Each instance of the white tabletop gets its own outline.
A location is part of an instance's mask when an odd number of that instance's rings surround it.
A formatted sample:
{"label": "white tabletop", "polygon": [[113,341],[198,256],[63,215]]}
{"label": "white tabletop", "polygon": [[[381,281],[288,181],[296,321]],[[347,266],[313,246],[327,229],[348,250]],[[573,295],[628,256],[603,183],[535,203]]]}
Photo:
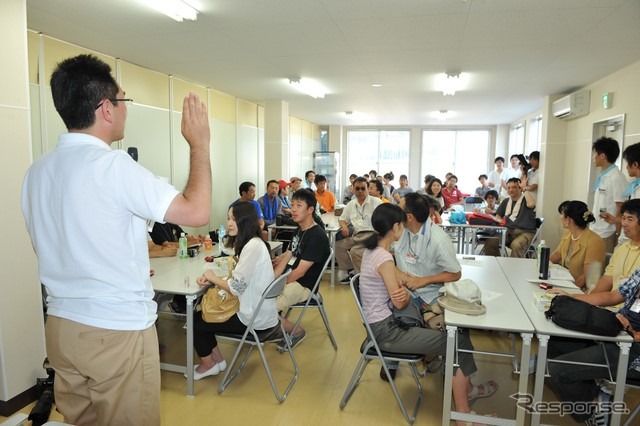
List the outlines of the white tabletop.
{"label": "white tabletop", "polygon": [[516,296],[499,266],[494,256],[469,256],[457,255],[462,267],[462,279],[471,279],[476,283],[482,292],[483,303],[487,309],[485,314],[475,316],[456,313],[445,309],[445,321],[447,325],[454,325],[459,327],[516,332],[534,332],[533,326],[523,311]]}
{"label": "white tabletop", "polygon": [[335,216],[334,212],[329,212],[321,215],[321,217],[322,221],[326,224],[327,228],[327,230],[332,231],[339,229],[339,217]]}
{"label": "white tabletop", "polygon": [[[536,283],[526,281],[537,277],[536,259],[512,258],[500,257],[497,261],[512,287],[529,319],[535,328],[537,333],[553,336],[587,339],[592,339],[602,341],[632,342],[632,338],[627,334],[623,332],[615,337],[600,336],[577,332],[560,327],[551,321],[546,319],[544,312],[538,309],[534,303],[534,294],[542,294],[547,292]],[[578,293],[581,291],[576,287],[572,289],[562,287],[565,291]]]}

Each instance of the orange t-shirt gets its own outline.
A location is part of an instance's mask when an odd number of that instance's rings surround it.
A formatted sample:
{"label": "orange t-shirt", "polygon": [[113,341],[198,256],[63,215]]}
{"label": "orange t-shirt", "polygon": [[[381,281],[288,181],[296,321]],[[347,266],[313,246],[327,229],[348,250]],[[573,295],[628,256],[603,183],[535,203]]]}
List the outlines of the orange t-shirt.
{"label": "orange t-shirt", "polygon": [[315,192],[317,200],[321,207],[325,212],[333,212],[335,208],[336,200],[335,196],[331,191],[326,190],[320,195],[317,190]]}

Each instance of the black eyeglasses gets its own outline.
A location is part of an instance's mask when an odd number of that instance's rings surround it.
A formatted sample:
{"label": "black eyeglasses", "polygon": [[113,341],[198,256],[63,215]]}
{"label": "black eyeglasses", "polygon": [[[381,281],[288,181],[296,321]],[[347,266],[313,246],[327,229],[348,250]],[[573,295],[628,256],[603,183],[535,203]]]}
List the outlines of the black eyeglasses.
{"label": "black eyeglasses", "polygon": [[[127,98],[115,98],[113,99],[108,99],[108,101],[109,101],[115,105],[115,101],[116,102],[120,101],[125,103],[127,106],[131,106],[132,102],[133,104],[133,99]],[[103,101],[94,108],[97,109],[101,107],[103,105],[105,101]]]}
{"label": "black eyeglasses", "polygon": [[366,187],[362,187],[356,186],[354,188],[355,191],[365,191],[366,189]]}

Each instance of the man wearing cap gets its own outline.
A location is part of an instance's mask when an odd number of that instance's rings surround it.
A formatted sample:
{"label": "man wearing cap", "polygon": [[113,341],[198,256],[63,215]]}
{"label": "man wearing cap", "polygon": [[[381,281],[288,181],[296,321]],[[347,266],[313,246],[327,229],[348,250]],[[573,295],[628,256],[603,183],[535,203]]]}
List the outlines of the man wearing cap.
{"label": "man wearing cap", "polygon": [[[366,236],[365,231],[372,231],[371,218],[376,207],[382,203],[379,199],[369,196],[367,182],[364,177],[359,177],[355,179],[353,186],[356,198],[347,204],[339,221],[341,232],[337,233],[337,238],[341,238],[336,243],[336,250],[335,257],[338,263],[338,278],[342,284],[349,285],[349,277],[348,273],[354,269],[354,264],[348,252],[357,245]],[[357,266],[362,257],[362,250],[352,253],[355,262]],[[351,233],[350,225],[354,231]]]}
{"label": "man wearing cap", "polygon": [[459,280],[461,276],[461,267],[457,259],[450,237],[443,231],[441,227],[434,224],[429,217],[430,204],[427,198],[417,193],[408,193],[400,202],[400,206],[407,215],[407,220],[402,237],[395,243],[394,250],[397,267],[404,272],[408,273],[410,277],[405,285],[421,298],[424,303],[433,304],[439,296],[439,291],[445,282],[451,282]]}
{"label": "man wearing cap", "polygon": [[291,217],[291,203],[288,196],[289,192],[289,187],[292,185],[284,180],[279,180],[278,184],[279,186],[278,198],[281,204],[281,208],[283,213]]}
{"label": "man wearing cap", "polygon": [[290,182],[290,195],[293,196],[293,195],[297,190],[301,188],[301,185],[302,179],[294,176],[295,177],[291,177]]}
{"label": "man wearing cap", "polygon": [[336,200],[335,195],[330,191],[326,189],[327,180],[324,175],[317,175],[315,178],[316,187],[315,196],[316,194],[317,201],[321,208],[321,212],[333,212],[335,208]]}

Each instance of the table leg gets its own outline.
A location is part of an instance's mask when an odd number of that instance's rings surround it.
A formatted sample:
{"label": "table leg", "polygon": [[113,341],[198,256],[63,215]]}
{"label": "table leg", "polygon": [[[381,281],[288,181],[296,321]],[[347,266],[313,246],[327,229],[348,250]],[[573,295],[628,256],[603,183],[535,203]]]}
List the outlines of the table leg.
{"label": "table leg", "polygon": [[335,232],[330,232],[330,240],[331,246],[333,250],[331,262],[330,282],[331,286],[334,286],[335,274],[335,261],[336,241],[336,237],[337,233]]}
{"label": "table leg", "polygon": [[506,244],[506,236],[507,230],[508,229],[504,228],[500,230],[501,236],[501,246],[500,250],[501,256],[506,257],[507,257]]}
{"label": "table leg", "polygon": [[187,393],[187,397],[194,398],[194,365],[193,360],[194,356],[193,335],[193,318],[195,295],[186,295],[187,313],[187,328],[186,351],[186,357]]}
{"label": "table leg", "polygon": [[[529,333],[521,333],[522,343],[522,348],[520,374],[518,391],[519,395],[523,395],[527,394],[528,390],[529,365],[531,349],[531,343],[533,334]],[[527,411],[517,406],[516,419],[516,425],[524,425],[526,418]]]}
{"label": "table leg", "polygon": [[[533,403],[536,404],[542,401],[543,390],[544,386],[544,380],[546,368],[546,363],[549,335],[542,335],[538,334],[537,337],[539,342],[537,363],[534,388]],[[540,426],[540,414],[534,412],[532,415],[531,426]],[[527,368],[528,370],[528,365],[521,365],[521,375],[522,373],[522,369]]]}
{"label": "table leg", "polygon": [[452,388],[453,374],[454,369],[453,365],[456,339],[457,335],[457,326],[446,326],[447,334],[447,344],[445,358],[445,376],[443,400],[442,421],[442,426],[449,426],[450,422],[451,412]]}
{"label": "table leg", "polygon": [[[618,364],[616,376],[616,384],[613,398],[613,402],[624,402],[624,394],[628,364],[629,353],[631,345],[631,343],[622,343],[618,343],[620,348]],[[621,421],[621,412],[614,412],[611,417],[611,426],[619,426]]]}

